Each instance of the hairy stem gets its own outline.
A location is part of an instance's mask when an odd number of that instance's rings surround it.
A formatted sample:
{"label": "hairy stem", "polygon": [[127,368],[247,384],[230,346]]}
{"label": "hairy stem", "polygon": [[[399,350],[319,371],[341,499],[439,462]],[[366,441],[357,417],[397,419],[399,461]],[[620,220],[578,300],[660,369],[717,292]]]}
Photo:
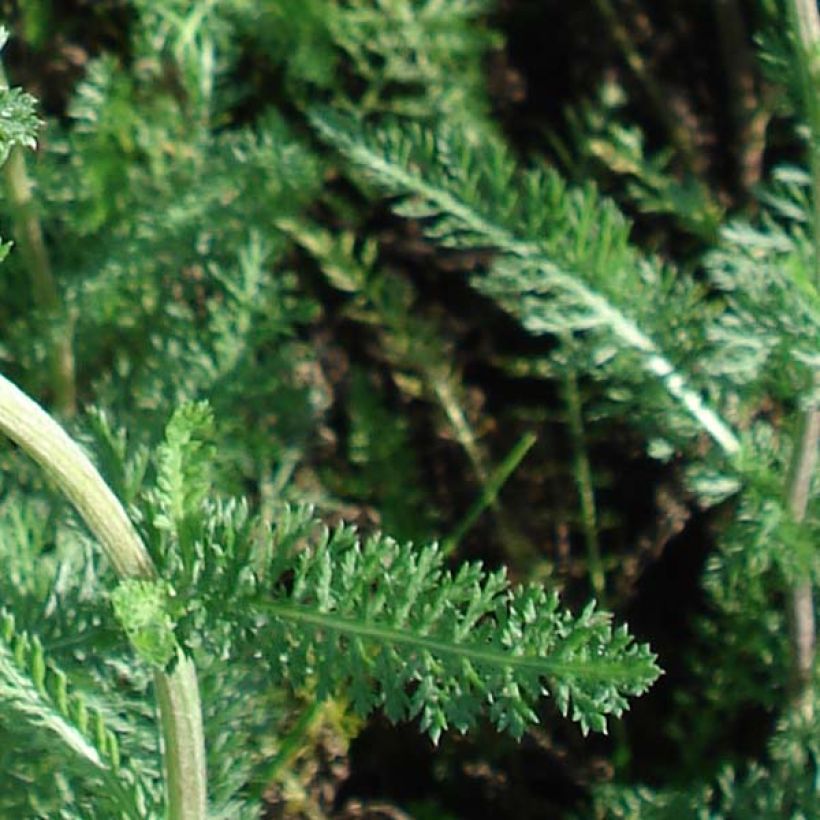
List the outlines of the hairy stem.
{"label": "hairy stem", "polygon": [[[53,418],[8,380],[0,374],[0,430],[36,461],[69,499],[101,545],[120,578],[156,578],[156,571],[150,556],[120,503],[86,455]],[[193,663],[181,656],[172,672],[156,671],[155,678],[164,748],[168,811],[170,820],[202,820],[206,815],[206,781],[203,732],[198,686]]]}
{"label": "hairy stem", "polygon": [[[798,580],[790,594],[790,618],[792,630],[793,658],[793,686],[795,701],[799,709],[809,716],[813,710],[813,676],[816,642],[816,630],[812,583],[809,578]],[[791,476],[788,489],[788,504],[793,517],[798,522],[805,518],[812,478],[816,466],[820,433],[820,409],[814,406],[805,415],[802,428],[796,441]]]}
{"label": "hairy stem", "polygon": [[[795,42],[795,62],[799,72],[803,96],[804,111],[809,127],[809,159],[812,182],[814,261],[814,289],[820,289],[820,18],[815,0],[790,0],[788,9]],[[813,682],[816,642],[816,630],[812,584],[808,578],[797,581],[791,592],[790,609],[792,629],[794,698],[798,709],[807,716],[812,717],[814,699]],[[811,483],[816,464],[820,437],[820,408],[814,401],[804,412],[800,431],[796,440],[788,491],[788,502],[793,517],[798,522],[804,519],[810,493]],[[815,379],[815,395],[820,379],[819,374]]]}
{"label": "hairy stem", "polygon": [[42,408],[4,377],[0,375],[0,429],[39,464],[70,500],[101,544],[106,555],[121,578],[154,578],[156,573],[150,557],[120,503],[84,452]]}

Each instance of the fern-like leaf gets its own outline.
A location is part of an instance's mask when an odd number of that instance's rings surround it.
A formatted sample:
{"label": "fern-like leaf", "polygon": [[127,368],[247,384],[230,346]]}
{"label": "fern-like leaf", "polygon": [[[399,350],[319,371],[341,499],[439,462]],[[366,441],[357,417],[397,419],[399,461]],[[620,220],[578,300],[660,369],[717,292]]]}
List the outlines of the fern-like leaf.
{"label": "fern-like leaf", "polygon": [[391,122],[376,132],[333,112],[315,110],[311,119],[318,131],[388,193],[401,198],[393,207],[400,214],[425,221],[427,235],[442,245],[459,248],[489,248],[498,252],[491,273],[475,278],[475,287],[495,300],[533,334],[603,333],[608,348],[632,353],[646,374],[660,381],[675,400],[730,455],[740,450],[737,436],[701,396],[664,349],[676,350],[680,342],[672,332],[680,322],[675,313],[693,297],[656,261],[640,257],[629,243],[629,223],[612,203],[600,197],[593,185],[571,190],[555,172],[539,169],[521,172],[505,146],[488,133],[440,126],[436,131]]}
{"label": "fern-like leaf", "polygon": [[[627,707],[627,696],[642,694],[660,674],[648,646],[635,644],[624,626],[613,630],[610,615],[596,611],[592,604],[576,617],[559,607],[557,595],[536,586],[510,587],[504,571],[487,572],[478,564],[465,564],[454,575],[444,568],[442,555],[437,545],[417,549],[378,535],[361,542],[353,528],[343,526],[331,533],[316,524],[310,545],[295,551],[277,548],[267,582],[274,594],[254,598],[257,609],[268,614],[269,622],[255,636],[276,669],[294,686],[313,678],[319,698],[343,691],[360,714],[381,706],[392,721],[420,716],[422,727],[435,741],[448,726],[466,732],[484,709],[497,727],[517,736],[538,719],[534,708],[541,694],[552,694],[562,712],[580,723],[583,730],[606,731],[606,715],[620,715]],[[304,516],[295,516],[294,522],[303,534]],[[283,532],[282,543],[293,541]]]}
{"label": "fern-like leaf", "polygon": [[177,544],[183,565],[187,568],[192,566],[195,534],[203,503],[211,487],[212,475],[212,463],[216,447],[211,443],[214,433],[214,423],[212,411],[206,402],[183,404],[174,413],[166,429],[165,440],[157,452],[157,481],[156,502],[158,510],[153,522],[156,528],[167,533],[172,543]]}

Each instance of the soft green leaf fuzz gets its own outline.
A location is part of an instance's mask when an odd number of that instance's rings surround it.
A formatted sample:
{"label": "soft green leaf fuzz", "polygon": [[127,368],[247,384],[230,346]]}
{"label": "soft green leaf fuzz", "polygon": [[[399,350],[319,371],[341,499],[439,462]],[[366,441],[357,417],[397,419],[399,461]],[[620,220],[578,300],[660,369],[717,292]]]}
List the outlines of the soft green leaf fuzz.
{"label": "soft green leaf fuzz", "polygon": [[[104,768],[103,756],[91,741],[86,710],[80,706],[80,701],[70,702],[64,688],[64,674],[53,669],[50,676],[55,690],[53,697],[46,687],[46,670],[42,647],[37,640],[16,632],[13,618],[8,613],[3,613],[0,653],[0,699],[8,702],[28,720],[53,732],[71,749],[97,768]],[[116,740],[112,734],[109,741],[116,745]]]}
{"label": "soft green leaf fuzz", "polygon": [[[679,178],[672,153],[648,154],[638,129],[617,124],[617,101],[586,129],[587,155],[626,179],[631,211],[667,214],[709,246],[699,280],[639,249],[625,215],[589,181],[575,186],[541,165],[526,169],[500,139],[488,111],[517,108],[518,71],[507,65],[494,4],[478,0],[289,0],[273,3],[137,0],[110,48],[105,11],[92,15],[91,41],[100,44],[28,169],[59,298],[51,317],[31,308],[29,270],[17,252],[3,269],[0,356],[44,403],[53,395],[45,362],[56,334],[70,328],[80,397],[104,409],[91,420],[98,465],[131,516],[163,581],[114,584],[110,568],[40,476],[11,448],[0,453],[0,598],[11,615],[0,617],[0,817],[158,817],[164,814],[160,743],[150,696],[154,671],[172,672],[179,647],[200,676],[208,758],[208,817],[251,818],[274,769],[292,786],[300,775],[286,754],[302,743],[294,702],[335,698],[363,715],[379,709],[391,719],[416,719],[432,738],[488,720],[516,737],[537,721],[543,695],[586,730],[600,731],[660,674],[653,654],[592,604],[575,616],[542,586],[511,586],[504,573],[450,563],[436,546],[417,547],[323,523],[341,507],[372,505],[393,534],[422,536],[457,507],[459,493],[433,463],[420,472],[410,446],[429,423],[419,397],[437,402],[465,451],[498,453],[525,407],[511,396],[474,396],[462,366],[493,366],[497,338],[428,287],[436,270],[468,268],[482,319],[500,305],[549,355],[521,354],[543,388],[571,372],[586,400],[576,413],[592,426],[614,407],[618,429],[649,430],[650,453],[683,474],[706,505],[728,499],[733,519],[705,563],[708,618],[692,629],[702,644],[696,700],[681,690],[663,729],[678,732],[676,754],[695,759],[686,791],[670,791],[662,780],[678,762],[659,764],[658,791],[612,789],[594,805],[600,816],[811,816],[817,801],[818,725],[785,714],[789,632],[783,601],[795,579],[819,579],[817,481],[804,523],[793,522],[783,493],[797,417],[816,397],[820,331],[811,181],[800,168],[781,168],[760,195],[759,219],[718,228],[724,207],[705,182]],[[412,224],[384,232],[375,197],[352,194],[331,157],[320,156],[302,117],[318,99],[334,108],[311,116],[319,131],[439,247],[428,272]],[[723,737],[750,708],[782,717],[764,761],[721,766]],[[0,158],[35,144],[35,102],[20,89],[0,89]],[[20,4],[21,54],[40,51],[62,13],[57,2]],[[757,10],[785,40],[776,67],[799,101],[806,90],[794,67],[780,0],[760,0]],[[649,546],[602,556],[638,568],[662,549],[677,520]],[[532,486],[561,484],[561,447],[531,469]],[[577,447],[589,452],[603,500],[614,494],[591,437]],[[628,574],[608,564],[606,592],[618,597]],[[552,404],[536,396],[540,429],[552,427]],[[692,446],[704,430],[720,445],[705,454]],[[570,544],[578,533],[572,510],[561,509]],[[7,223],[18,218],[8,197],[1,203]],[[624,113],[641,111],[640,101],[623,99]],[[350,345],[350,320],[365,332]],[[78,42],[67,28],[64,54]],[[547,509],[533,522],[554,524]],[[589,529],[607,531],[603,515]],[[777,119],[778,142],[789,125]]]}
{"label": "soft green leaf fuzz", "polygon": [[36,115],[36,100],[30,95],[18,88],[0,88],[0,164],[4,163],[11,149],[17,145],[33,149],[36,145],[36,132],[39,125],[39,121]]}
{"label": "soft green leaf fuzz", "polygon": [[193,564],[197,529],[203,503],[211,486],[212,463],[215,451],[213,442],[214,426],[212,411],[206,402],[184,404],[175,411],[165,431],[165,440],[158,449],[156,458],[157,478],[153,524],[165,536],[164,555],[172,548],[184,567],[190,571]]}

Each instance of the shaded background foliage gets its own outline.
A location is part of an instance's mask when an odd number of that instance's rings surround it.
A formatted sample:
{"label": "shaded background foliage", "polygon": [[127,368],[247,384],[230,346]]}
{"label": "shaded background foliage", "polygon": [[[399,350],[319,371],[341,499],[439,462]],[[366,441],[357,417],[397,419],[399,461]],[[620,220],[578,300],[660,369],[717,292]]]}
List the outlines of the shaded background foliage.
{"label": "shaded background foliage", "polygon": [[[15,35],[4,53],[8,77],[40,98],[45,125],[31,172],[62,306],[59,311],[32,296],[22,260],[12,256],[0,284],[0,363],[7,374],[69,417],[47,368],[50,327],[72,338],[78,407],[97,405],[138,435],[132,450],[156,442],[175,402],[209,399],[219,426],[217,460],[220,490],[247,492],[263,511],[282,500],[313,501],[328,516],[415,540],[451,537],[452,557],[511,564],[515,578],[546,577],[575,608],[596,592],[658,652],[665,676],[608,738],[584,738],[548,704],[520,747],[486,727],[468,738],[446,736],[437,751],[411,727],[353,726],[329,711],[316,720],[288,761],[293,775],[271,771],[270,816],[401,816],[399,806],[416,817],[544,817],[589,812],[593,786],[636,783],[684,789],[763,757],[779,712],[770,672],[763,670],[763,693],[717,694],[702,671],[703,617],[715,609],[702,581],[717,536],[735,515],[735,501],[704,509],[684,486],[685,458],[647,452],[646,418],[614,417],[606,385],[591,377],[577,383],[587,422],[581,448],[591,468],[604,586],[597,589],[579,489],[577,452],[565,390],[554,368],[555,339],[532,336],[464,278],[489,266],[488,251],[436,248],[423,234],[425,219],[396,217],[366,184],[357,185],[308,124],[307,108],[321,101],[377,122],[387,114],[402,120],[506,137],[519,158],[553,166],[573,182],[595,181],[634,221],[630,237],[645,249],[681,263],[682,277],[697,285],[726,214],[755,216],[754,188],[778,163],[801,155],[785,108],[760,69],[752,36],[765,30],[778,6],[770,2],[538,2],[318,0],[291,2],[28,2],[0,4],[0,13]],[[486,492],[524,435],[535,432],[535,442],[509,466],[499,493]],[[741,634],[735,655],[708,659],[724,668],[748,662]],[[777,395],[762,397],[759,414],[776,420],[783,409]],[[290,703],[262,702],[286,732]],[[774,634],[769,649],[778,658],[786,649]],[[627,813],[640,796],[620,796]]]}

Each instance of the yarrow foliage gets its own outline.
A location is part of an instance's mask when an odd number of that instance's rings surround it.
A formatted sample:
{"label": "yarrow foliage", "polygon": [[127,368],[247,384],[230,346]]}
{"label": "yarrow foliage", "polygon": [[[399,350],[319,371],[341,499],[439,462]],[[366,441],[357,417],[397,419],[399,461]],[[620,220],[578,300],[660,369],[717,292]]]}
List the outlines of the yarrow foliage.
{"label": "yarrow foliage", "polygon": [[697,305],[697,289],[678,281],[656,260],[641,256],[629,241],[630,224],[612,202],[600,196],[594,185],[572,188],[554,171],[541,168],[521,171],[509,150],[490,131],[441,125],[434,129],[392,120],[377,128],[365,126],[355,118],[322,109],[313,110],[312,121],[320,134],[336,147],[367,177],[395,198],[394,209],[399,214],[424,221],[427,236],[446,247],[495,250],[496,256],[490,270],[473,278],[474,286],[497,302],[533,334],[580,334],[592,340],[590,358],[599,366],[627,353],[652,382],[659,381],[678,406],[712,436],[721,449],[732,455],[740,448],[737,436],[705,402],[669,352],[677,349],[680,323]]}
{"label": "yarrow foliage", "polygon": [[563,714],[570,714],[585,730],[606,731],[606,715],[620,715],[627,707],[626,697],[643,693],[660,673],[648,646],[635,644],[625,628],[612,629],[610,616],[590,606],[578,617],[560,608],[557,595],[537,586],[511,587],[503,570],[488,573],[478,564],[466,564],[453,574],[445,568],[439,547],[401,546],[383,535],[360,540],[350,526],[330,531],[314,524],[313,543],[290,554],[277,548],[270,570],[272,600],[258,599],[257,606],[269,615],[269,659],[292,682],[315,677],[319,696],[344,691],[361,714],[380,706],[393,721],[421,716],[421,725],[435,741],[448,726],[465,732],[485,709],[497,727],[519,737],[527,725],[537,721],[535,707],[539,697],[551,693]]}
{"label": "yarrow foliage", "polygon": [[[120,22],[43,0],[13,13],[21,42],[8,67],[47,91],[48,120],[38,154],[30,155],[40,125],[33,97],[0,79],[0,163],[5,162],[0,217],[17,245],[0,277],[0,361],[26,393],[0,375],[0,429],[17,444],[0,453],[0,816],[252,818],[277,785],[306,798],[282,816],[324,816],[301,776],[315,761],[316,740],[331,725],[341,755],[368,714],[415,721],[434,742],[487,720],[501,732],[535,739],[545,697],[586,732],[603,731],[661,674],[654,654],[598,607],[620,609],[653,582],[645,564],[666,561],[695,504],[721,505],[736,523],[713,522],[721,541],[703,561],[708,605],[685,641],[690,675],[660,729],[678,737],[673,763],[658,762],[657,789],[622,789],[618,750],[611,787],[583,786],[600,816],[814,816],[818,754],[815,637],[819,503],[815,458],[820,427],[820,101],[815,44],[802,43],[797,17],[814,20],[815,0],[758,0],[762,16],[793,23],[775,63],[805,121],[792,139],[812,152],[807,168],[781,168],[761,192],[740,186],[763,207],[748,209],[698,169],[719,170],[700,114],[680,118],[704,131],[651,156],[639,129],[617,122],[643,110],[624,94],[585,116],[586,132],[554,155],[567,174],[510,150],[490,112],[524,110],[525,78],[508,60],[498,21],[512,35],[515,12],[485,0],[282,0],[276,3],[136,0]],[[625,517],[606,468],[626,453],[610,423],[637,436],[672,489],[655,485],[658,533],[615,532]],[[724,763],[732,721],[762,712],[781,718],[764,759]],[[510,563],[516,578],[565,578],[571,595],[590,586],[598,600],[575,614],[562,607],[556,592],[456,558],[488,534],[479,548]],[[762,138],[739,148],[737,168],[766,175],[769,155],[798,156],[765,144],[769,90],[731,113]],[[660,127],[670,126],[669,107],[639,58],[651,37],[632,44],[603,0],[582,13],[603,15],[649,103],[660,99]],[[756,95],[748,64],[725,49],[728,83]],[[645,32],[659,25],[648,0],[635,0],[623,14],[646,15]],[[443,290],[433,278],[464,271],[472,289]],[[538,379],[538,391],[508,389],[497,375]],[[89,443],[81,450],[31,395]],[[531,502],[539,511],[519,530],[510,514]],[[386,222],[372,185],[406,223]],[[628,181],[592,176],[585,155]],[[731,29],[735,4],[724,3],[714,18]],[[494,769],[503,753],[489,745],[478,753]],[[468,480],[447,486],[459,458]],[[647,214],[636,240],[628,214]],[[532,492],[501,491],[508,478]],[[682,227],[686,258],[675,265]],[[729,207],[739,217],[720,229]]]}

